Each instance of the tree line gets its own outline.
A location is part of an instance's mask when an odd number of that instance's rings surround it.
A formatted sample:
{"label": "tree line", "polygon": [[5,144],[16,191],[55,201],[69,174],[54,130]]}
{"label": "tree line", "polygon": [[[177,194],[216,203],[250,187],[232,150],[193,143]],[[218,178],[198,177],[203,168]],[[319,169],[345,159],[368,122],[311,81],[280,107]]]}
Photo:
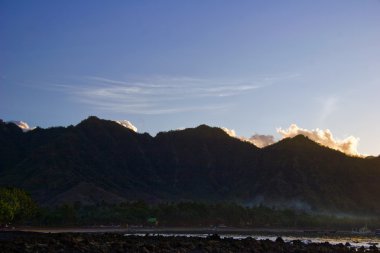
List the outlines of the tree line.
{"label": "tree line", "polygon": [[[117,204],[102,203],[95,205],[83,205],[79,202],[72,204],[65,204],[57,207],[41,208],[38,213],[36,221],[41,225],[92,225],[96,226],[103,225],[119,225],[124,227],[131,226],[157,226],[168,227],[172,226],[193,227],[212,227],[217,226],[263,228],[267,227],[280,228],[303,228],[352,229],[362,227],[367,224],[373,229],[380,227],[380,219],[375,217],[341,216],[337,216],[333,214],[314,214],[303,211],[287,209],[276,209],[264,206],[247,207],[234,203],[213,203],[191,202],[170,202],[155,204],[151,204],[141,201],[134,201]],[[148,220],[154,220],[157,221],[153,224]]]}
{"label": "tree line", "polygon": [[149,204],[143,201],[134,201],[115,204],[109,204],[104,202],[93,205],[85,205],[79,202],[54,206],[39,206],[35,203],[27,192],[16,188],[0,188],[0,224],[13,223],[21,225],[48,226],[82,226],[119,225],[123,227],[134,226],[169,226],[198,227],[221,226],[246,227],[260,227],[313,228],[317,227],[324,228],[337,228],[348,229],[357,228],[368,224],[373,229],[380,227],[380,218],[374,218],[346,216],[341,217],[333,215],[319,214],[314,214],[303,211],[287,209],[276,209],[263,206],[248,207],[233,203],[178,202],[166,202],[154,204]]}

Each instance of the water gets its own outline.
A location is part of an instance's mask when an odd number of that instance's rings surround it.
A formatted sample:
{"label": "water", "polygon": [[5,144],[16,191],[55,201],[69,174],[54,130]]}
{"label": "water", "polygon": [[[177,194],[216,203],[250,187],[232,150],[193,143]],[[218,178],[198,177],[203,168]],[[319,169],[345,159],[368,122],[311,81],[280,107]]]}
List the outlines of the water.
{"label": "water", "polygon": [[[305,236],[280,236],[286,242],[291,242],[297,240],[307,244],[312,243],[323,243],[327,242],[333,245],[339,244],[343,244],[349,243],[350,247],[357,248],[363,247],[368,248],[373,245],[380,246],[380,237],[363,237],[354,235],[356,236],[336,236],[332,237],[328,236],[319,237]],[[279,237],[277,236],[251,235],[227,234],[218,234],[222,238],[231,238],[235,239],[240,240],[250,237],[257,240],[267,240],[274,241]],[[183,233],[152,233],[151,236],[163,236],[167,237],[171,236],[175,236],[196,237],[205,238],[211,234],[199,233],[193,233],[189,234]],[[125,236],[135,235],[140,236],[144,236],[147,234],[141,233],[126,233]]]}

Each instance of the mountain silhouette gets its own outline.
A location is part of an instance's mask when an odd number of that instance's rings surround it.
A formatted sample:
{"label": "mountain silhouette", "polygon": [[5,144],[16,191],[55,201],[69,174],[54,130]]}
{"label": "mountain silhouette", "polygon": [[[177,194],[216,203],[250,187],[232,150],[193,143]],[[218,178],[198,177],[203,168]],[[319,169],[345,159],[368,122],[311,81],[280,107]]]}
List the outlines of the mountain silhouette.
{"label": "mountain silhouette", "polygon": [[320,145],[301,135],[283,140],[261,149],[248,142],[231,137],[219,128],[202,125],[195,128],[158,133],[154,138],[146,133],[137,133],[113,121],[105,120],[92,116],[75,126],[50,128],[46,129],[37,128],[32,131],[24,132],[12,123],[0,122],[0,185],[20,187],[30,192],[39,203],[48,205],[79,201],[86,204],[94,204],[102,201],[114,203],[130,200],[143,200],[151,202],[189,200],[210,202],[231,201],[247,205],[261,205],[302,209],[313,211],[336,211],[370,213],[380,213],[380,157],[375,157],[368,159],[348,156],[340,152]]}

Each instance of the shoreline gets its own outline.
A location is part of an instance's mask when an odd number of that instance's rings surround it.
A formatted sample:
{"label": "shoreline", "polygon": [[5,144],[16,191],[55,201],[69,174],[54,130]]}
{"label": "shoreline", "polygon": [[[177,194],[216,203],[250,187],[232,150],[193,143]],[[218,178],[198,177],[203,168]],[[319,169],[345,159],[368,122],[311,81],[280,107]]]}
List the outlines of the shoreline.
{"label": "shoreline", "polygon": [[238,239],[227,236],[222,236],[218,234],[210,234],[205,236],[167,235],[162,234],[154,235],[142,234],[140,235],[134,234],[125,235],[125,230],[116,232],[105,231],[87,232],[50,232],[37,232],[16,230],[0,232],[0,251],[5,253],[10,252],[95,252],[142,252],[146,253],[155,252],[252,252],[260,253],[263,252],[281,252],[285,253],[304,252],[340,252],[344,253],[359,252],[379,252],[377,246],[379,242],[369,242],[369,238],[363,238],[367,245],[357,244],[343,240],[340,242],[331,242],[324,240],[317,242],[302,240],[296,237],[290,239],[283,236],[274,236],[269,239],[265,237],[247,236]]}
{"label": "shoreline", "polygon": [[375,231],[368,233],[358,234],[348,230],[321,229],[303,228],[296,229],[278,228],[249,228],[227,227],[132,227],[110,226],[91,226],[75,227],[77,226],[69,227],[53,227],[22,226],[12,229],[11,228],[0,230],[1,231],[17,231],[28,232],[51,233],[117,233],[140,234],[142,233],[147,234],[167,234],[171,233],[180,234],[233,234],[249,235],[253,234],[284,235],[298,235],[319,236],[324,235],[335,236],[347,236],[376,237],[380,237],[380,235],[375,235]]}

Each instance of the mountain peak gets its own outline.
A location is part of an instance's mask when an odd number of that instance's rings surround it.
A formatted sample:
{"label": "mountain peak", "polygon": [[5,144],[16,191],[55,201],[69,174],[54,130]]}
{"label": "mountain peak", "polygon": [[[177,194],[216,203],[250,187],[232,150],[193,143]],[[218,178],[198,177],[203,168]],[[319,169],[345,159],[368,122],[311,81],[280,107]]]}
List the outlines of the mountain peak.
{"label": "mountain peak", "polygon": [[300,135],[297,135],[292,138],[290,138],[293,142],[304,143],[314,144],[318,144],[319,146],[319,144],[312,140],[308,137],[302,134],[298,134]]}
{"label": "mountain peak", "polygon": [[202,124],[194,128],[188,128],[184,130],[186,131],[203,136],[208,136],[208,137],[212,136],[217,137],[230,137],[225,131],[218,127],[212,127],[205,124]]}
{"label": "mountain peak", "polygon": [[333,149],[330,148],[320,144],[312,140],[308,137],[301,134],[300,134],[293,137],[285,138],[274,144],[266,147],[263,149],[271,150],[288,151],[292,151],[298,153],[312,153],[317,154],[325,152],[331,153],[331,152],[345,156],[347,156],[346,154],[340,151]]}
{"label": "mountain peak", "polygon": [[89,116],[89,117],[81,121],[79,124],[85,124],[93,122],[97,122],[102,121],[101,119],[95,116]]}
{"label": "mountain peak", "polygon": [[312,140],[308,137],[304,135],[300,134],[293,137],[284,138],[284,139],[278,142],[279,143],[285,143],[301,145],[305,145],[322,146],[316,142]]}

